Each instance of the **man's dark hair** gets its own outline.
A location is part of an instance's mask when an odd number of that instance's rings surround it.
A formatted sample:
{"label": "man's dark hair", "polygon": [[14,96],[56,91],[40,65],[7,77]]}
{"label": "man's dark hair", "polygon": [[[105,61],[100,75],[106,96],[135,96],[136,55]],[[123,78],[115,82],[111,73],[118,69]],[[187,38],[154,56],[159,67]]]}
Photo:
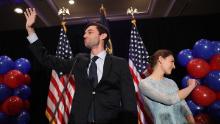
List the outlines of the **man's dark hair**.
{"label": "man's dark hair", "polygon": [[90,26],[96,26],[98,31],[99,31],[100,34],[106,33],[107,35],[107,36],[104,40],[104,45],[105,47],[108,42],[110,37],[109,29],[105,26],[97,22],[92,22],[88,24],[87,24],[85,28],[86,29]]}

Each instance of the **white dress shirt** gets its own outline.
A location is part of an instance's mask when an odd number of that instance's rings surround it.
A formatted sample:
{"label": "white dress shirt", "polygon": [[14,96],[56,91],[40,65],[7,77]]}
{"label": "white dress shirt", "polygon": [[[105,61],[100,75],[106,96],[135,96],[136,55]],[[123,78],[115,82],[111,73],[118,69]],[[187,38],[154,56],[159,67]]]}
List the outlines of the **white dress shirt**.
{"label": "white dress shirt", "polygon": [[[103,69],[106,55],[107,54],[105,50],[104,50],[97,55],[99,57],[96,61],[95,64],[96,62],[97,68],[98,82],[99,83],[102,77],[103,73]],[[87,74],[89,74],[89,68],[92,60],[90,60],[90,63],[87,70]],[[90,58],[93,58],[95,56],[92,54],[91,53]]]}

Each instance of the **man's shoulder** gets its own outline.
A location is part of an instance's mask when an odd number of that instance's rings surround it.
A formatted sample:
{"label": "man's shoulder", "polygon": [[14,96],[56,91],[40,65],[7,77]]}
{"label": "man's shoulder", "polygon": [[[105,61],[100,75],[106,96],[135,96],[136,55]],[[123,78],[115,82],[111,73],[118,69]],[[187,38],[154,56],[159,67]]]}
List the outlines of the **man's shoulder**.
{"label": "man's shoulder", "polygon": [[75,55],[77,56],[75,57],[88,57],[90,55],[87,53],[79,53]]}
{"label": "man's shoulder", "polygon": [[113,62],[125,64],[128,64],[128,61],[124,58],[112,55],[109,55],[109,56]]}
{"label": "man's shoulder", "polygon": [[110,56],[112,60],[115,61],[123,62],[127,62],[125,58],[120,57],[112,55],[109,55],[109,58]]}
{"label": "man's shoulder", "polygon": [[86,60],[90,58],[90,55],[87,53],[80,53],[76,54],[75,58],[78,59],[82,60],[80,59],[85,60]]}

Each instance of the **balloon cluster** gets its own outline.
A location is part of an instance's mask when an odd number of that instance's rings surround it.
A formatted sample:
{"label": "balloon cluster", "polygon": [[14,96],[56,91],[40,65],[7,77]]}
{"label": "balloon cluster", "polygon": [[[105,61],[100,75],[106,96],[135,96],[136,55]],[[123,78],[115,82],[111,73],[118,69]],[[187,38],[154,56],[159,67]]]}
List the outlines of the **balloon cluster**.
{"label": "balloon cluster", "polygon": [[5,56],[0,56],[0,124],[28,124],[30,120],[30,116],[28,111],[29,107],[29,98],[31,94],[31,90],[29,86],[31,79],[29,75],[27,74],[29,71],[31,67],[30,62],[25,58],[20,58],[15,61],[12,61],[11,57]]}
{"label": "balloon cluster", "polygon": [[190,98],[186,100],[188,105],[192,112],[194,116],[197,123],[206,124],[211,123],[209,122],[210,118],[214,119],[219,120],[220,116],[220,42],[218,41],[212,41],[212,42],[206,39],[199,39],[194,45],[192,50],[190,49],[184,49],[179,52],[177,57],[178,61],[178,62],[181,66],[186,67],[188,74],[184,77],[183,78],[181,84],[182,88],[185,88],[187,85],[187,81],[190,77],[191,78],[197,79],[200,83],[192,92],[190,95]]}

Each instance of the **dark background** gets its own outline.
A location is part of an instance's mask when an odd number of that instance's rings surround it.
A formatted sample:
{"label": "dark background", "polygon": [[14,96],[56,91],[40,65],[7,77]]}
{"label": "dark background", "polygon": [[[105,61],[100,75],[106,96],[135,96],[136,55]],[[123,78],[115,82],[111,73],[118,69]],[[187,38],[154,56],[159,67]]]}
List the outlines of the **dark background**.
{"label": "dark background", "polygon": [[[220,14],[211,14],[213,15],[193,16],[175,17],[163,18],[145,19],[137,20],[137,27],[141,36],[150,55],[155,51],[162,48],[172,50],[176,56],[182,49],[192,49],[192,48],[196,41],[203,38],[212,41],[220,41],[220,18],[219,20]],[[4,31],[0,32],[0,55],[6,55],[10,57],[14,60],[19,58],[24,57],[30,60],[32,67],[31,71],[29,73],[31,77],[32,81],[31,85],[32,93],[30,100],[31,105],[30,109],[31,117],[31,124],[45,124],[47,121],[44,113],[45,113],[47,95],[49,84],[51,70],[47,70],[40,65],[30,52],[28,48],[28,42],[26,39],[27,34],[25,30],[14,30],[12,31]],[[111,35],[114,51],[114,55],[122,57],[128,59],[128,47],[130,38],[131,24],[130,20],[126,20],[124,21],[113,21],[109,23]],[[89,52],[83,45],[83,41],[82,37],[84,32],[84,23],[79,25],[67,25],[67,36],[70,41],[72,49],[74,54],[81,52]],[[60,28],[58,25],[57,27],[41,28],[35,29],[39,37],[43,42],[51,54],[55,54],[57,43],[59,38]],[[173,73],[170,77],[176,81],[179,86],[182,78],[182,77],[186,75],[186,71],[185,68],[179,66],[176,61],[176,68]]]}

